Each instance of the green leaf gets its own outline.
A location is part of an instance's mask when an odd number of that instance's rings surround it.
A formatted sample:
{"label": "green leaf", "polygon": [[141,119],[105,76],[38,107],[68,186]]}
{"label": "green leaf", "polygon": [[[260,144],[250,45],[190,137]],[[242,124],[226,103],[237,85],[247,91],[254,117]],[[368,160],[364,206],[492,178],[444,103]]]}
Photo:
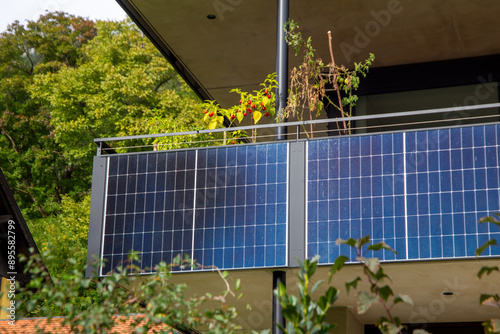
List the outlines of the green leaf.
{"label": "green leaf", "polygon": [[318,280],[320,281],[316,282],[312,289],[311,288],[310,294],[312,295],[323,282],[323,280]]}
{"label": "green leaf", "polygon": [[347,256],[342,255],[338,257],[337,258],[334,263],[330,269],[329,278],[329,282],[330,282],[334,274],[338,271],[342,269],[345,264],[345,262],[349,260]]}
{"label": "green leaf", "polygon": [[369,258],[365,259],[365,264],[370,271],[374,273],[376,273],[380,267],[380,259],[375,257],[373,258]]}
{"label": "green leaf", "polygon": [[478,278],[480,278],[486,273],[488,275],[495,271],[500,271],[498,266],[491,267],[483,266],[477,274]]}
{"label": "green leaf", "polygon": [[356,248],[360,249],[366,244],[370,242],[370,236],[368,235],[358,239],[356,243]]}
{"label": "green leaf", "polygon": [[[500,227],[500,221],[496,219],[497,218],[491,216],[487,216],[480,219],[479,223],[485,223],[485,222],[494,224]],[[497,216],[500,217],[500,214],[498,213],[493,213]]]}
{"label": "green leaf", "polygon": [[286,296],[286,286],[281,282],[279,282],[279,285],[277,290],[279,298],[280,297]]}
{"label": "green leaf", "polygon": [[383,267],[379,267],[378,271],[372,276],[378,281],[382,281],[382,279],[386,278],[392,281],[390,277],[384,272]]}
{"label": "green leaf", "polygon": [[497,245],[497,240],[495,239],[491,239],[486,242],[480,247],[477,250],[476,248],[475,255],[477,256],[481,255],[487,248],[493,245]]}
{"label": "green leaf", "polygon": [[414,305],[413,301],[411,297],[407,295],[403,295],[400,294],[396,295],[393,301],[395,305],[396,304],[402,302],[412,305]]}
{"label": "green leaf", "polygon": [[379,251],[379,250],[384,249],[388,250],[396,254],[398,253],[387,244],[384,242],[379,242],[381,243],[374,244],[367,247],[368,250]]}
{"label": "green leaf", "polygon": [[333,304],[336,300],[338,298],[339,292],[336,288],[332,287],[330,287],[327,291],[325,295],[326,296],[326,300],[329,305]]}
{"label": "green leaf", "polygon": [[358,312],[359,314],[363,314],[367,312],[372,305],[374,303],[377,301],[376,297],[364,291],[362,291],[358,293]]}
{"label": "green leaf", "polygon": [[346,290],[349,295],[350,289],[351,287],[355,289],[357,288],[357,284],[361,279],[359,276],[354,279],[350,281],[345,283]]}
{"label": "green leaf", "polygon": [[336,244],[338,245],[341,244],[345,244],[355,248],[357,240],[352,238],[345,240],[339,238],[339,239],[336,240]]}
{"label": "green leaf", "polygon": [[386,286],[380,287],[378,291],[380,296],[384,302],[387,302],[389,297],[392,296],[393,296],[393,292],[391,288],[387,285]]}
{"label": "green leaf", "polygon": [[322,101],[318,101],[316,105],[316,111],[317,109],[316,117],[319,117],[324,109],[324,105]]}
{"label": "green leaf", "polygon": [[301,281],[298,285],[298,289],[300,298],[304,298],[306,294],[306,292],[304,288],[304,283],[303,285]]}

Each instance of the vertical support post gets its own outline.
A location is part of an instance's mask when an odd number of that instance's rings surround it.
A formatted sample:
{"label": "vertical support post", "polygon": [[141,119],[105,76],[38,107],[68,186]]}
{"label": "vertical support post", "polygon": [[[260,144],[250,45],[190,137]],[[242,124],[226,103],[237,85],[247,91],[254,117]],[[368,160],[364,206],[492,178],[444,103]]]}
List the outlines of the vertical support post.
{"label": "vertical support post", "polygon": [[289,219],[288,249],[289,255],[288,262],[290,267],[299,267],[297,260],[304,262],[306,250],[306,230],[305,226],[306,222],[306,145],[304,141],[289,142],[289,179],[294,181],[289,183]]}
{"label": "vertical support post", "polygon": [[282,308],[279,300],[274,294],[274,290],[278,288],[280,282],[286,286],[286,272],[282,271],[274,271],[273,274],[273,315],[272,334],[282,334],[282,331],[279,329],[278,324],[284,327],[286,326],[284,316],[283,318]]}
{"label": "vertical support post", "polygon": [[89,278],[94,276],[94,272],[99,270],[99,268],[94,267],[96,260],[100,260],[102,240],[104,234],[103,230],[106,194],[107,176],[107,169],[108,159],[102,156],[95,156],[93,162],[92,186],[91,195],[90,213],[89,220],[88,245],[87,250],[87,260],[86,277]]}
{"label": "vertical support post", "polygon": [[102,142],[98,142],[96,143],[97,145],[97,151],[96,155],[99,156],[102,154]]}
{"label": "vertical support post", "polygon": [[[277,31],[276,54],[276,74],[278,83],[278,87],[276,91],[276,107],[277,117],[286,121],[284,113],[284,109],[286,105],[288,90],[288,46],[285,40],[285,35],[284,26],[287,22],[289,18],[289,0],[278,0],[277,21]],[[275,140],[286,140],[287,127],[276,127],[275,134],[276,135]]]}

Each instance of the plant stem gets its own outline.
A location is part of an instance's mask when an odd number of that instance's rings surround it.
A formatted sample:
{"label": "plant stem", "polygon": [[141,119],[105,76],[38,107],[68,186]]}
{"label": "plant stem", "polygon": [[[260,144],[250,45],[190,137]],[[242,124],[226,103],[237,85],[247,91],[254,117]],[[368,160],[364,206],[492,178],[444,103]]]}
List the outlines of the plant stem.
{"label": "plant stem", "polygon": [[[396,327],[397,325],[390,311],[390,310],[383,299],[381,298],[377,284],[373,282],[369,273],[365,262],[362,262],[363,270],[367,278],[372,290],[373,290],[386,312],[390,320]],[[357,256],[360,257],[362,256],[361,251],[361,249],[357,249],[356,252],[357,252]]]}
{"label": "plant stem", "polygon": [[363,263],[363,268],[364,272],[367,277],[369,282],[375,293],[378,299],[384,308],[388,316],[390,321],[395,325],[397,326],[397,325],[388,307],[385,302],[381,297],[378,291],[378,287],[376,283],[373,282],[367,269],[365,263]]}
{"label": "plant stem", "polygon": [[[252,133],[251,138],[252,143],[255,143],[254,132],[255,129],[252,128],[251,133]],[[254,123],[253,114],[251,117],[251,123],[253,127]]]}
{"label": "plant stem", "polygon": [[[345,117],[341,99],[339,87],[337,81],[337,77],[336,79],[334,75],[333,81],[334,89],[336,90],[340,109],[341,111],[341,117]],[[332,62],[332,73],[335,74],[335,63],[333,54],[332,41],[331,31],[328,31],[329,45],[330,54]],[[345,121],[343,121],[343,124],[344,128],[346,134],[347,132],[347,127]]]}

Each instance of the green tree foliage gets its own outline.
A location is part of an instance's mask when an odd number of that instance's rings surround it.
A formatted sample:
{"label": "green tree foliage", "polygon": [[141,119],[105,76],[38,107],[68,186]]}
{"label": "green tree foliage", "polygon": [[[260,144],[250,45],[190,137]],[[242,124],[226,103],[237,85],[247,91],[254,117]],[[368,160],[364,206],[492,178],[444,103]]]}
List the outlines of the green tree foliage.
{"label": "green tree foliage", "polygon": [[75,164],[89,161],[96,150],[92,140],[97,137],[124,136],[148,133],[150,129],[157,126],[158,117],[164,119],[163,124],[182,127],[193,123],[196,104],[186,85],[179,78],[174,70],[152,44],[148,42],[135,25],[130,20],[119,22],[96,22],[97,36],[82,49],[85,61],[76,68],[68,67],[62,69],[56,74],[48,73],[37,77],[31,91],[32,95],[50,108],[55,141],[61,146],[70,163]]}
{"label": "green tree foliage", "polygon": [[[345,283],[347,294],[352,289],[357,289],[359,282],[364,278],[370,287],[370,291],[358,291],[358,314],[364,314],[375,304],[379,303],[384,309],[386,316],[381,316],[376,324],[382,334],[400,334],[405,327],[402,323],[400,319],[392,314],[392,307],[399,303],[406,303],[414,306],[413,301],[410,296],[399,294],[395,295],[390,285],[385,283],[391,282],[391,279],[385,272],[378,257],[365,257],[370,252],[377,252],[383,250],[397,252],[384,242],[374,244],[370,243],[370,235],[356,239],[350,238],[346,240],[338,239],[336,243],[350,246],[356,252],[356,256],[355,260],[361,264],[362,270],[362,275],[355,278],[350,281]],[[343,267],[348,258],[345,256],[339,256],[330,270],[330,276]],[[430,334],[422,329],[415,329],[412,334]]]}
{"label": "green tree foliage", "polygon": [[[92,169],[92,158],[96,151],[94,138],[186,130],[202,125],[195,112],[199,102],[193,93],[159,52],[130,20],[118,22],[92,21],[59,12],[48,13],[24,26],[15,21],[0,37],[0,167],[4,172],[37,243],[44,250],[50,250],[57,259],[53,266],[49,265],[51,272],[58,274],[75,267],[64,260],[69,252],[78,255],[75,266],[82,266],[85,262],[88,221],[88,196],[90,192]],[[152,141],[140,143],[153,145]]]}
{"label": "green tree foliage", "polygon": [[0,167],[4,170],[18,202],[28,220],[43,217],[47,217],[57,211],[57,203],[61,202],[63,194],[70,193],[73,189],[82,190],[80,180],[89,180],[78,174],[73,166],[67,164],[58,144],[53,139],[53,132],[50,112],[35,99],[31,95],[29,91],[36,76],[40,73],[53,72],[62,67],[75,66],[81,56],[77,51],[95,35],[95,30],[91,21],[56,12],[43,15],[37,22],[29,22],[26,27],[16,22],[8,27],[7,31],[1,34],[0,41],[0,130],[2,135],[0,139]]}
{"label": "green tree foliage", "polygon": [[[140,275],[140,268],[133,265],[127,265],[104,277],[85,278],[81,271],[76,270],[65,274],[58,278],[49,277],[47,272],[43,270],[38,256],[32,256],[27,265],[28,270],[34,277],[24,289],[19,289],[19,294],[15,297],[20,301],[17,309],[21,312],[45,314],[50,318],[62,314],[66,316],[61,324],[71,327],[71,333],[108,333],[119,322],[133,316],[134,320],[130,325],[130,333],[147,333],[149,329],[154,329],[156,333],[175,333],[174,328],[191,333],[193,328],[208,333],[232,333],[239,328],[234,321],[237,315],[235,308],[228,305],[228,297],[240,288],[238,279],[233,286],[230,282],[226,271],[219,273],[227,288],[219,294],[206,293],[198,296],[188,297],[186,293],[187,288],[185,284],[175,284],[170,281],[172,267],[194,266],[191,260],[177,257],[171,265],[161,263],[155,267],[152,275]],[[76,301],[81,299],[81,291],[91,287],[97,292],[97,296],[88,296],[87,301],[92,307],[83,308]],[[128,263],[137,263],[138,257],[132,253]],[[41,327],[38,332],[45,333]],[[131,288],[130,292],[123,287]]]}
{"label": "green tree foliage", "polygon": [[[332,307],[339,295],[339,290],[331,285],[315,301],[313,295],[319,286],[323,284],[323,279],[313,283],[313,276],[318,265],[319,255],[311,259],[307,259],[299,263],[300,267],[298,287],[299,296],[289,295],[284,285],[280,283],[278,288],[273,293],[278,297],[283,309],[283,315],[287,322],[285,327],[281,328],[284,333],[289,334],[328,333],[336,326],[326,322],[327,311]],[[389,284],[385,284],[390,278],[384,271],[378,257],[364,257],[369,252],[376,252],[382,250],[395,251],[383,242],[371,245],[369,235],[361,238],[344,240],[338,239],[336,244],[346,244],[355,250],[356,256],[355,260],[361,265],[362,274],[350,281],[345,283],[347,294],[353,289],[357,291],[359,282],[364,279],[370,286],[370,291],[358,291],[358,314],[363,314],[376,303],[380,303],[384,309],[387,317],[381,316],[376,324],[382,334],[401,334],[404,327],[397,316],[393,316],[391,306],[400,303],[407,303],[413,305],[412,299],[406,295],[395,294]],[[335,273],[342,269],[349,258],[341,254],[330,268],[329,283]],[[412,334],[430,334],[422,329],[415,329]]]}
{"label": "green tree foliage", "polygon": [[[66,272],[70,272],[74,270],[80,270],[85,267],[87,252],[88,219],[90,208],[90,194],[83,197],[79,200],[75,200],[69,196],[64,196],[61,203],[61,210],[57,216],[51,216],[43,220],[44,225],[34,225],[38,230],[31,230],[34,234],[38,235],[37,246],[42,253],[50,252],[54,261],[46,261],[45,263],[51,275],[58,277]],[[67,261],[69,255],[75,260],[73,261]]]}
{"label": "green tree foliage", "polygon": [[331,332],[337,325],[326,323],[327,312],[331,308],[338,297],[339,291],[331,285],[326,292],[316,301],[311,297],[323,282],[321,279],[311,287],[312,283],[311,279],[317,268],[319,255],[310,260],[306,259],[303,263],[299,261],[300,271],[298,275],[299,281],[298,283],[299,297],[287,294],[286,288],[284,284],[280,282],[278,287],[274,292],[275,296],[279,299],[282,309],[283,316],[287,320],[286,327],[280,326],[281,330],[286,334],[327,333]]}

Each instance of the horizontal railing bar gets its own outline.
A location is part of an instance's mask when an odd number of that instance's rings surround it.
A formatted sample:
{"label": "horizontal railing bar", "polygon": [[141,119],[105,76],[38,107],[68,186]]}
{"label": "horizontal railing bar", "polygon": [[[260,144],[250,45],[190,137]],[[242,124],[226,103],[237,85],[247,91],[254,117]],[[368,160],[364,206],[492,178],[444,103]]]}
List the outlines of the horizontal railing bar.
{"label": "horizontal railing bar", "polygon": [[[299,126],[313,124],[321,124],[348,121],[354,121],[376,119],[394,118],[395,117],[420,115],[429,114],[434,114],[482,109],[495,108],[500,108],[500,103],[491,103],[489,104],[485,104],[469,106],[453,107],[431,109],[412,111],[397,112],[382,114],[378,114],[347,117],[337,117],[337,118],[290,122],[280,123],[276,123],[228,128],[209,129],[189,131],[168,133],[141,135],[119,137],[101,138],[94,139],[95,143],[114,141],[118,141],[138,139],[143,139],[163,137],[179,136],[228,132],[242,130],[242,131],[256,129],[256,130],[280,127]],[[453,119],[441,120],[442,121],[452,121]],[[460,117],[455,119],[461,119]]]}
{"label": "horizontal railing bar", "polygon": [[[412,126],[421,124],[425,124],[449,122],[455,121],[457,119],[449,119],[445,120],[435,120],[415,122],[376,125],[368,126],[363,126],[350,129],[353,130],[371,130],[379,128],[391,128],[403,126]],[[186,146],[185,148],[195,148],[189,146],[192,144],[206,144],[224,141],[223,137],[221,139],[215,139],[199,141],[189,141],[177,143],[157,143],[158,151],[165,150],[165,149],[159,147],[169,146],[170,147],[176,147],[173,149],[180,149]],[[127,146],[111,148],[102,148],[102,151],[106,152],[109,154],[117,154],[115,150],[126,149],[155,148],[155,144],[145,145]],[[458,118],[460,121],[465,120],[474,120],[492,118],[498,118],[500,115],[482,115],[480,116],[475,116]],[[418,129],[412,129],[412,131],[417,130],[423,130],[449,128],[454,128],[458,126],[445,126],[445,127]],[[333,130],[318,130],[314,132],[314,135],[328,133]],[[259,139],[275,137],[274,133],[269,135],[261,135],[257,137]],[[375,133],[365,133],[359,134],[354,135],[372,135]],[[390,133],[394,133],[393,130],[383,132]],[[205,148],[211,146],[201,146],[197,148]],[[396,132],[407,131],[408,130],[401,130]],[[299,132],[299,134],[306,134],[303,132]],[[464,125],[462,123],[459,127]],[[483,123],[478,125],[484,125]]]}

